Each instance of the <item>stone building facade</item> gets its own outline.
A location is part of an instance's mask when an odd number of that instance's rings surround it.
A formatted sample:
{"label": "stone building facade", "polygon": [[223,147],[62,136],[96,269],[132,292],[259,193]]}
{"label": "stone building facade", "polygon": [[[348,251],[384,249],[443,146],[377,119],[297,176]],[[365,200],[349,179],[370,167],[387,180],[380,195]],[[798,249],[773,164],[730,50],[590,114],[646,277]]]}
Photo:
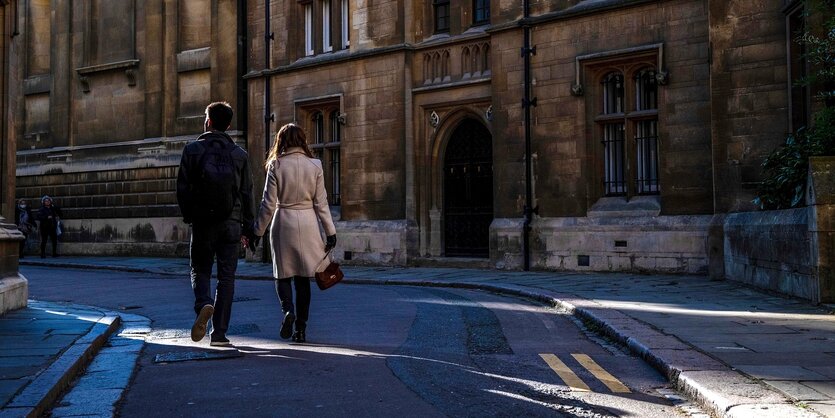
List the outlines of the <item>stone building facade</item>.
{"label": "stone building facade", "polygon": [[[291,120],[304,125],[325,168],[326,181],[340,236],[336,257],[352,263],[410,264],[460,262],[502,268],[522,268],[526,245],[523,238],[526,179],[530,179],[534,209],[528,248],[532,268],[707,273],[713,254],[721,254],[723,213],[751,210],[761,160],[809,113],[810,96],[790,84],[802,69],[790,38],[792,29],[803,23],[802,1],[734,2],[715,0],[300,0],[296,1],[162,0],[30,0],[20,19],[29,41],[18,121],[18,196],[57,195],[65,211],[70,232],[65,245],[74,252],[183,254],[188,230],[179,222],[174,197],[176,167],[182,145],[200,131],[201,109],[209,100],[226,99],[239,109],[234,131],[251,154],[257,187],[262,187],[264,154],[278,128]],[[530,35],[530,95],[530,161],[526,155],[524,114],[525,66],[521,52],[527,30]]]}
{"label": "stone building facade", "polygon": [[[347,261],[404,264],[468,256],[483,257],[494,268],[521,268],[523,261],[523,212],[526,198],[523,47],[525,27],[531,30],[531,91],[537,105],[531,108],[531,174],[534,214],[529,247],[533,269],[708,272],[711,247],[723,245],[710,235],[723,220],[715,215],[750,209],[763,157],[783,141],[792,124],[791,49],[791,13],[803,2],[730,2],[714,0],[616,1],[531,1],[527,18],[522,1],[441,0],[383,1],[316,0],[290,2],[249,1],[249,127],[266,126],[271,135],[283,122],[301,122],[318,139],[331,189],[338,188],[340,247]],[[248,130],[248,146],[259,151],[267,146],[263,128]],[[267,26],[276,36],[264,37]]]}
{"label": "stone building facade", "polygon": [[[17,21],[25,47],[21,65],[15,69],[23,83],[20,102],[14,112],[17,142],[17,196],[31,199],[36,208],[42,195],[51,195],[63,210],[65,230],[60,251],[79,254],[187,254],[188,227],[181,222],[175,196],[175,183],[181,150],[185,143],[202,132],[204,107],[212,100],[226,100],[239,109],[242,76],[246,68],[238,42],[245,35],[238,2],[232,0],[146,1],[124,0],[31,0],[21,3]],[[243,116],[233,122],[232,135],[243,143]]]}

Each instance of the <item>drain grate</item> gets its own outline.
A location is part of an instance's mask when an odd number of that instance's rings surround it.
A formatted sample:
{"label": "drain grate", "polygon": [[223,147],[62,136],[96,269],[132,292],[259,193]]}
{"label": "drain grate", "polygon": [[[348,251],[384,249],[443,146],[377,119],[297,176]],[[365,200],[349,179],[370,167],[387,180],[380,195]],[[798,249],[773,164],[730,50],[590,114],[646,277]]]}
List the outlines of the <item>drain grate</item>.
{"label": "drain grate", "polygon": [[237,350],[220,350],[216,351],[200,351],[174,352],[159,354],[155,356],[154,363],[164,363],[181,362],[194,361],[211,360],[226,359],[242,357],[244,354]]}
{"label": "drain grate", "polygon": [[258,325],[253,323],[249,323],[245,324],[236,324],[230,325],[227,335],[237,335],[246,334],[257,333],[261,331]]}

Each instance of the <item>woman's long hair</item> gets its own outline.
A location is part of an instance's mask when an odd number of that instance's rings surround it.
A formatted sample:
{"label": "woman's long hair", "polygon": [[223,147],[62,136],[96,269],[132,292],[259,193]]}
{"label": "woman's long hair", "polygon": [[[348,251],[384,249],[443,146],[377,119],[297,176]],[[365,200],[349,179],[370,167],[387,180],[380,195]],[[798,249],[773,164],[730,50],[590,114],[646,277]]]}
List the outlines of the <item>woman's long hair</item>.
{"label": "woman's long hair", "polygon": [[303,150],[305,155],[310,158],[314,157],[307,144],[306,135],[303,129],[299,126],[293,123],[288,123],[280,128],[275,137],[273,145],[267,155],[266,162],[267,168],[271,161],[275,160],[283,154],[290,148],[299,147]]}

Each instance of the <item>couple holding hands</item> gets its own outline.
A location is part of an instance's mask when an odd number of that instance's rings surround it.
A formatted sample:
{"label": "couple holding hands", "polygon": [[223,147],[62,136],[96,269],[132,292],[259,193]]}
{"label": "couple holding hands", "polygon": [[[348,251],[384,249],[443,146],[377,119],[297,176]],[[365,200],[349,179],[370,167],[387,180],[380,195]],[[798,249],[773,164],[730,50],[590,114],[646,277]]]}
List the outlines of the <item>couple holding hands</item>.
{"label": "couple holding hands", "polygon": [[[253,204],[251,172],[246,151],[236,145],[226,131],[232,122],[233,110],[227,102],[214,102],[206,108],[205,133],[184,148],[178,174],[177,197],[185,222],[192,225],[190,248],[191,281],[195,299],[194,309],[197,316],[191,331],[192,341],[199,341],[205,337],[209,320],[212,321],[211,346],[231,346],[227,337],[240,243],[254,250],[269,225],[276,292],[283,312],[280,334],[281,338],[304,343],[311,296],[310,281],[317,267],[336,243],[336,230],[330,213],[321,162],[315,158],[308,147],[304,130],[292,123],[285,125],[278,132],[267,158],[265,187],[257,214]],[[214,298],[211,294],[211,273],[216,257],[218,282]],[[320,222],[326,236],[324,242],[320,230]],[[293,286],[296,292],[295,304],[293,298]]]}

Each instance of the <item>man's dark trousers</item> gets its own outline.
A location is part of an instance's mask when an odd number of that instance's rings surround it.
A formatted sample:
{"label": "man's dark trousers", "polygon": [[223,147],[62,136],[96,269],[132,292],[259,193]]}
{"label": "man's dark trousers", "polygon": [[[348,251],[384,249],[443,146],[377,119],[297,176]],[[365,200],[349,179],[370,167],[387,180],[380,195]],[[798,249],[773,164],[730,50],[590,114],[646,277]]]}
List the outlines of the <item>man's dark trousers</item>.
{"label": "man's dark trousers", "polygon": [[[195,298],[194,313],[199,313],[202,307],[207,304],[214,305],[214,314],[212,320],[212,334],[217,337],[224,337],[228,329],[231,313],[232,302],[234,295],[234,284],[240,244],[241,228],[240,220],[228,220],[224,222],[209,224],[193,224],[190,248],[191,280]],[[211,298],[211,278],[212,268],[215,256],[217,260],[217,273],[218,281],[215,298]]]}

